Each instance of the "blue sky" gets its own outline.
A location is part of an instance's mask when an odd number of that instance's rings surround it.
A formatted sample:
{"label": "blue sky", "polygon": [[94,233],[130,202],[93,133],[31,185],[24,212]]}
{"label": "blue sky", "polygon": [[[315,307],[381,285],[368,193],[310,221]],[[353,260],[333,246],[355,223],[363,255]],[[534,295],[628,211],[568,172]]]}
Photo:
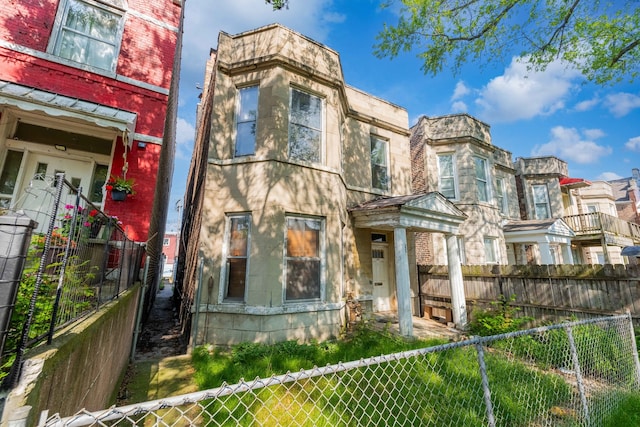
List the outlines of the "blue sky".
{"label": "blue sky", "polygon": [[167,231],[178,231],[179,215],[174,203],[182,200],[193,146],[196,107],[209,50],[217,47],[218,32],[223,31],[232,35],[277,22],[330,47],[339,53],[344,77],[347,84],[406,108],[411,126],[420,115],[435,116],[466,112],[490,125],[493,144],[512,153],[514,158],[547,155],[557,156],[568,163],[570,175],[591,180],[609,180],[631,176],[631,168],[640,167],[640,82],[603,86],[585,83],[579,74],[554,63],[543,73],[528,73],[525,66],[513,58],[500,65],[468,63],[456,76],[445,67],[437,77],[424,75],[415,52],[407,52],[394,59],[378,59],[373,54],[373,47],[384,23],[395,25],[398,17],[392,9],[380,10],[380,0],[290,0],[289,10],[274,11],[261,0],[186,0],[183,57],[180,87],[176,158]]}

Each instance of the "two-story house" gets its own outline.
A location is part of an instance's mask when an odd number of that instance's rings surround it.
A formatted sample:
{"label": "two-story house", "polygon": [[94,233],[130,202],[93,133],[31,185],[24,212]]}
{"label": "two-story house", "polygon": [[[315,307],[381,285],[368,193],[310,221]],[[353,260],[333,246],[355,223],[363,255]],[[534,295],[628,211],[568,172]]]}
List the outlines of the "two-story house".
{"label": "two-story house", "polygon": [[[45,0],[36,2],[6,2],[0,5],[0,207],[26,211],[39,208],[41,202],[28,190],[43,184],[37,180],[64,171],[68,181],[83,190],[93,203],[121,220],[129,237],[139,241],[147,241],[162,143],[181,9],[180,0],[157,0],[150,2],[123,0]],[[135,180],[135,194],[124,203],[113,201],[103,189],[111,174]]]}
{"label": "two-story house", "polygon": [[[516,193],[515,174],[510,153],[492,144],[489,126],[466,113],[432,118],[422,116],[411,129],[411,143],[413,174],[413,191],[417,193],[437,191],[449,200],[468,217],[459,228],[458,242],[462,264],[507,264],[507,254],[503,229],[505,222],[519,219]],[[416,248],[418,264],[446,264],[446,246],[442,234],[418,234]]]}
{"label": "two-story house", "polygon": [[182,232],[187,262],[179,276],[181,292],[194,307],[192,325],[193,344],[208,343],[227,345],[244,341],[273,342],[291,339],[324,339],[337,336],[346,319],[345,300],[356,300],[366,312],[397,311],[402,335],[412,335],[411,317],[418,309],[414,246],[413,232],[437,232],[447,236],[449,262],[456,287],[454,321],[466,322],[456,235],[466,216],[439,192],[412,194],[408,118],[406,110],[344,84],[338,53],[327,47],[280,25],[271,25],[232,36],[221,32],[216,51],[212,52],[198,115],[196,142],[185,198],[186,213]]}

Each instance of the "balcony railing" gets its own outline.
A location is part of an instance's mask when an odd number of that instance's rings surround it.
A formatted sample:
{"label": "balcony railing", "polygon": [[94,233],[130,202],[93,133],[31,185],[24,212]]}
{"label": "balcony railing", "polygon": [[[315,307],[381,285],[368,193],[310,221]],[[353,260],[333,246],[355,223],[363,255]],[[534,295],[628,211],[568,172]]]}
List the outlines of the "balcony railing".
{"label": "balcony railing", "polygon": [[634,242],[640,242],[640,224],[632,223],[610,215],[599,212],[594,212],[590,213],[565,216],[563,219],[572,230],[579,236],[592,235],[606,233],[633,239]]}

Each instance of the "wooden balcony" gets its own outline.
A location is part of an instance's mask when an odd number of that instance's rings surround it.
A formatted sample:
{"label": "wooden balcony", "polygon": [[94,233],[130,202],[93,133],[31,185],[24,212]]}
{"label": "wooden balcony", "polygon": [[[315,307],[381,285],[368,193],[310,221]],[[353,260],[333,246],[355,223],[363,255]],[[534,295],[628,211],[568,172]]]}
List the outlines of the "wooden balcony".
{"label": "wooden balcony", "polygon": [[576,236],[575,240],[580,240],[584,241],[602,239],[603,237],[608,244],[621,246],[634,245],[640,243],[640,224],[629,222],[610,215],[599,212],[593,212],[591,213],[565,216],[563,219],[571,229],[575,232]]}

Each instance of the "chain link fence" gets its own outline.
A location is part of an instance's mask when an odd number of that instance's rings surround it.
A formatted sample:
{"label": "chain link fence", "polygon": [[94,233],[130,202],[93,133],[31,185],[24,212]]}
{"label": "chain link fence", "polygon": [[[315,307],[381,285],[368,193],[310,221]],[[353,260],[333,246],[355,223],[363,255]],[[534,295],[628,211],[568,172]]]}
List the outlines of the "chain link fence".
{"label": "chain link fence", "polygon": [[625,397],[640,390],[640,370],[636,345],[630,316],[616,316],[555,325],[489,337],[478,338],[399,353],[375,357],[230,385],[224,384],[215,389],[94,412],[83,411],[68,418],[42,413],[39,426],[128,426],[132,425],[175,426],[275,426],[569,426],[600,425]]}
{"label": "chain link fence", "polygon": [[33,231],[18,290],[10,326],[5,332],[6,338],[2,359],[4,366],[2,388],[10,388],[16,381],[24,352],[29,348],[45,340],[50,344],[56,331],[98,310],[104,303],[112,300],[127,289],[137,280],[144,253],[143,247],[127,238],[117,217],[108,215],[82,194],[82,190],[66,180],[63,173],[54,176],[36,175],[31,181],[30,187],[8,211],[34,220],[37,224]]}

